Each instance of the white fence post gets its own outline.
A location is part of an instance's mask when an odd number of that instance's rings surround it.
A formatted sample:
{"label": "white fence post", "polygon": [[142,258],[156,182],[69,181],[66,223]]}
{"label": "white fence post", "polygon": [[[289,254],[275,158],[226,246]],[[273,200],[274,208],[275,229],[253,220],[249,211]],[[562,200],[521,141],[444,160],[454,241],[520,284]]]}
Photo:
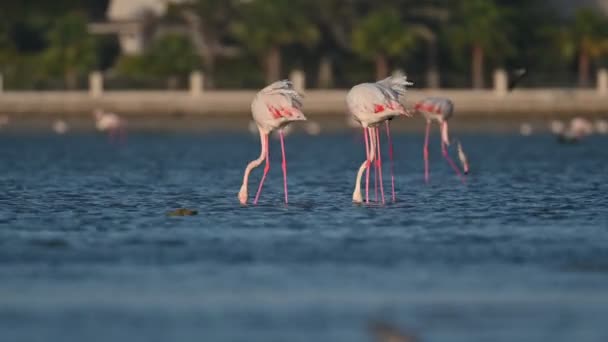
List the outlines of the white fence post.
{"label": "white fence post", "polygon": [[94,98],[100,97],[103,95],[104,87],[103,80],[103,76],[101,72],[97,71],[89,73],[89,95]]}
{"label": "white fence post", "polygon": [[193,71],[190,75],[190,96],[193,97],[197,97],[201,95],[204,89],[204,76],[202,72],[198,71]]}
{"label": "white fence post", "polygon": [[505,70],[503,69],[497,69],[494,73],[494,90],[495,94],[499,96],[503,96],[506,95],[508,88],[508,76]]}
{"label": "white fence post", "polygon": [[304,92],[305,90],[305,75],[303,71],[299,70],[295,70],[293,71],[292,71],[289,78],[293,84],[296,91],[300,92]]}

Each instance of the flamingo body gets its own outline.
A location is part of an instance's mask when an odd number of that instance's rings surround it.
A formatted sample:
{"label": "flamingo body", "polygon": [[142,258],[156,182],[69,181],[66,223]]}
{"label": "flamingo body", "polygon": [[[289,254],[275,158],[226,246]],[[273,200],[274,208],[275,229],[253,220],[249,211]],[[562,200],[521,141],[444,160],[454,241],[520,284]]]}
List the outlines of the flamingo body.
{"label": "flamingo body", "polygon": [[420,101],[416,103],[415,110],[422,114],[427,120],[441,122],[449,120],[453,116],[454,108],[454,104],[450,99],[437,97],[430,97]]}
{"label": "flamingo body", "polygon": [[[425,182],[429,182],[428,150],[430,129],[431,124],[434,120],[440,125],[441,133],[441,147],[443,156],[459,177],[464,184],[465,179],[456,165],[449,156],[447,148],[450,144],[448,129],[448,121],[454,116],[454,104],[450,99],[441,97],[428,97],[416,103],[414,107],[417,113],[421,114],[427,121],[424,147],[423,152],[425,168]],[[467,158],[459,143],[459,155],[465,174],[469,173],[469,168]]]}
{"label": "flamingo body", "polygon": [[126,139],[126,132],[127,122],[116,114],[111,112],[107,112],[101,109],[97,109],[94,112],[95,124],[95,128],[101,132],[108,132],[108,135],[111,142],[116,138],[120,137],[124,142]]}
{"label": "flamingo body", "polygon": [[[378,127],[382,122],[386,122],[387,134],[389,138],[389,153],[392,164],[393,152],[388,121],[400,115],[411,116],[400,101],[400,97],[406,93],[406,87],[413,84],[407,81],[407,76],[400,77],[390,77],[374,83],[365,83],[354,86],[349,92],[346,99],[348,109],[355,121],[361,124],[364,130],[364,136],[366,144],[366,153],[367,159],[361,165],[357,174],[355,187],[352,198],[354,203],[362,203],[363,199],[361,192],[361,178],[367,169],[366,180],[366,202],[369,202],[369,167],[374,161],[376,167],[375,172],[380,175],[379,180],[381,195],[384,204],[384,194],[382,182],[382,175],[380,143],[380,132]],[[394,177],[391,163],[392,198],[395,202]]]}
{"label": "flamingo body", "polygon": [[[389,78],[375,83],[365,83],[354,86],[347,95],[347,104],[349,111],[353,116],[364,128],[370,127],[374,127],[383,122],[400,115],[409,115],[399,100],[399,96],[405,93],[405,87],[413,83],[407,82],[407,78],[403,78],[401,85]],[[396,86],[391,87],[394,81]]]}
{"label": "flamingo body", "polygon": [[266,166],[253,204],[257,204],[262,188],[265,179],[270,166],[268,135],[278,129],[281,143],[283,161],[282,166],[284,178],[285,203],[288,203],[287,184],[287,172],[284,143],[284,136],[283,129],[289,124],[296,121],[304,121],[306,118],[302,111],[302,96],[294,88],[292,83],[287,80],[282,80],[274,83],[266,87],[257,93],[251,104],[252,114],[260,135],[261,145],[261,152],[259,157],[248,164],[244,172],[243,183],[239,192],[238,197],[241,204],[245,205],[248,200],[248,178],[252,170],[266,161]]}

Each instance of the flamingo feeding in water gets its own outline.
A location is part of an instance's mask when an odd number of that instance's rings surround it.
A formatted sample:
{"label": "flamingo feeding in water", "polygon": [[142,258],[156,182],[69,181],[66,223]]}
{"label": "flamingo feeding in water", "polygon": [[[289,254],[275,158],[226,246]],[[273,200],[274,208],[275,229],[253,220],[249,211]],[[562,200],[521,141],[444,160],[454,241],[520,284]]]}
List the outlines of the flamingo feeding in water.
{"label": "flamingo feeding in water", "polygon": [[97,129],[102,132],[108,132],[108,135],[110,142],[118,141],[119,140],[126,141],[126,121],[116,114],[115,113],[107,112],[101,109],[96,109],[94,112],[94,116],[96,124]]}
{"label": "flamingo feeding in water", "polygon": [[243,182],[238,195],[239,200],[242,205],[246,204],[248,199],[248,178],[252,170],[266,161],[263,175],[261,180],[254,200],[254,204],[258,203],[259,197],[265,180],[270,167],[268,135],[272,132],[279,129],[279,136],[281,144],[282,154],[282,164],[284,187],[285,203],[288,204],[287,177],[287,167],[285,155],[284,138],[283,128],[293,121],[305,121],[306,119],[302,111],[302,95],[297,92],[290,81],[286,80],[282,80],[274,83],[259,91],[252,102],[251,110],[259,132],[261,143],[261,152],[259,158],[250,162],[247,166],[244,173]]}
{"label": "flamingo feeding in water", "polygon": [[353,198],[353,203],[362,203],[361,184],[361,177],[366,170],[366,203],[369,203],[369,169],[371,164],[375,162],[376,171],[379,175],[380,190],[383,204],[384,202],[384,194],[382,178],[380,139],[380,132],[378,127],[382,122],[386,122],[386,129],[389,142],[389,155],[391,163],[392,199],[396,200],[394,183],[393,156],[393,148],[390,134],[389,121],[399,115],[411,116],[399,100],[401,96],[405,94],[407,86],[414,84],[407,81],[407,76],[394,76],[374,83],[365,83],[354,86],[349,92],[346,99],[348,108],[354,119],[363,126],[367,158],[360,167],[357,174]]}
{"label": "flamingo feeding in water", "polygon": [[[438,97],[430,97],[420,101],[415,104],[415,108],[416,112],[421,114],[425,117],[427,121],[423,154],[424,155],[425,177],[425,181],[429,183],[429,172],[428,149],[430,130],[432,121],[436,121],[439,123],[441,132],[441,143],[442,153],[445,159],[464,183],[465,179],[460,171],[449,155],[447,148],[450,144],[448,130],[448,120],[453,116],[454,108],[453,102],[450,99]],[[459,143],[459,156],[466,174],[469,169],[467,159]]]}

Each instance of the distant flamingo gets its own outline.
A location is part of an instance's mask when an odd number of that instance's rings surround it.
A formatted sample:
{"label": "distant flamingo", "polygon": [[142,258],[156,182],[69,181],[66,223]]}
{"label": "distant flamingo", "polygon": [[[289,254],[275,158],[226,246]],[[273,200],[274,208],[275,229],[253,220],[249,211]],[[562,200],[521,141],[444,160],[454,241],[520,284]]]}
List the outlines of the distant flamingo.
{"label": "distant flamingo", "polygon": [[[465,182],[465,178],[460,171],[449,155],[447,148],[450,144],[448,132],[448,120],[453,116],[454,108],[453,102],[450,99],[437,97],[430,97],[420,101],[415,104],[415,108],[416,112],[421,114],[425,117],[427,121],[423,154],[424,155],[425,177],[425,181],[429,183],[429,174],[428,147],[431,122],[436,121],[439,123],[441,131],[441,142],[442,154],[446,160],[460,178],[463,183]],[[468,172],[468,164],[461,146],[459,154],[465,157],[461,159],[465,172]]]}
{"label": "distant flamingo", "polygon": [[380,149],[380,132],[378,127],[382,122],[386,122],[386,129],[389,142],[389,153],[391,164],[392,198],[396,200],[394,184],[393,157],[393,148],[390,135],[389,120],[400,115],[411,116],[400,102],[400,96],[405,94],[407,86],[414,85],[408,81],[406,76],[390,77],[375,83],[365,83],[357,85],[350,90],[347,96],[347,104],[349,111],[353,116],[363,127],[367,158],[360,167],[357,175],[353,198],[353,203],[362,203],[361,184],[361,177],[366,170],[366,203],[369,203],[369,168],[373,161],[380,176],[380,190],[384,204],[384,192],[383,188]]}
{"label": "distant flamingo", "polygon": [[115,113],[107,112],[101,109],[95,109],[94,114],[97,129],[102,132],[108,132],[108,135],[110,142],[119,141],[126,142],[126,128],[127,124],[126,121],[116,114]]}
{"label": "distant flamingo", "polygon": [[239,200],[242,205],[246,204],[248,199],[248,179],[250,172],[264,161],[266,161],[263,175],[254,200],[254,204],[258,203],[262,188],[270,166],[269,155],[268,137],[270,133],[278,129],[281,143],[282,155],[283,160],[282,164],[284,187],[285,203],[288,204],[287,175],[287,166],[285,156],[284,137],[283,128],[293,121],[303,121],[307,119],[302,112],[302,96],[294,88],[291,82],[287,80],[281,80],[270,85],[258,92],[252,103],[251,107],[253,116],[260,134],[261,146],[261,152],[259,158],[249,163],[246,168],[244,173],[243,182],[238,195]]}

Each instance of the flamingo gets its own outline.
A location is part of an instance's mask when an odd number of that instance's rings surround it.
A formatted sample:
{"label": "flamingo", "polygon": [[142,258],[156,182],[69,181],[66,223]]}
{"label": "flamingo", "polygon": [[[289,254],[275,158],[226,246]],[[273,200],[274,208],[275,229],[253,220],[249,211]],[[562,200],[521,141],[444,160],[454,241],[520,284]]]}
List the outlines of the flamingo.
{"label": "flamingo", "polygon": [[297,121],[305,121],[306,119],[302,111],[302,95],[295,90],[292,83],[287,80],[280,80],[268,86],[257,93],[252,103],[251,108],[253,116],[259,132],[261,144],[261,152],[259,158],[250,162],[247,166],[244,173],[243,183],[238,194],[238,198],[241,204],[246,205],[248,198],[248,178],[252,170],[261,165],[264,161],[266,162],[263,175],[258,188],[254,201],[254,205],[258,203],[259,198],[265,180],[270,167],[269,154],[268,137],[271,132],[278,130],[281,144],[282,154],[282,163],[284,194],[285,203],[288,204],[287,176],[287,166],[285,156],[284,135],[283,128],[292,122]]}
{"label": "flamingo", "polygon": [[[464,184],[465,179],[461,172],[453,161],[449,156],[447,148],[450,144],[448,132],[448,120],[453,116],[454,108],[453,102],[450,99],[438,97],[430,97],[420,101],[415,104],[415,108],[416,112],[421,114],[425,117],[427,121],[423,153],[424,157],[425,175],[425,182],[429,183],[429,173],[428,148],[430,129],[432,121],[436,121],[439,123],[441,132],[441,146],[443,156],[459,177]],[[460,158],[466,173],[468,171],[468,163],[460,145],[459,149],[464,158]]]}
{"label": "flamingo", "polygon": [[99,108],[94,111],[94,116],[96,123],[96,128],[102,132],[107,131],[110,142],[112,142],[116,139],[120,139],[124,142],[126,139],[126,128],[127,124],[126,121],[116,114],[115,113],[107,112]]}
{"label": "flamingo", "polygon": [[376,170],[380,176],[380,190],[384,204],[384,194],[382,178],[379,131],[379,126],[386,121],[386,129],[389,142],[389,153],[391,164],[392,200],[396,201],[394,182],[393,157],[393,148],[390,134],[389,121],[395,117],[402,115],[412,116],[399,101],[399,97],[405,94],[407,85],[412,87],[413,83],[407,81],[407,76],[393,76],[374,83],[365,83],[354,86],[349,92],[346,100],[349,111],[355,120],[360,123],[363,128],[367,159],[361,165],[357,174],[355,187],[352,198],[354,203],[362,203],[361,184],[361,179],[364,171],[366,171],[366,203],[369,203],[369,167],[375,161]]}

